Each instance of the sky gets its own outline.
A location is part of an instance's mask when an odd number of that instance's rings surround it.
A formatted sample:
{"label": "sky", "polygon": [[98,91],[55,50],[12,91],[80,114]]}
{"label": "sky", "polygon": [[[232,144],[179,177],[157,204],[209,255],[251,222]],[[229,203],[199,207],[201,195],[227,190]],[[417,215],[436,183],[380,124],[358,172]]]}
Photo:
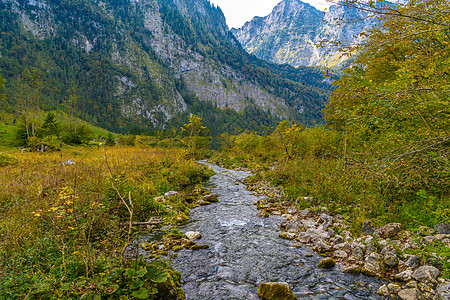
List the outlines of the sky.
{"label": "sky", "polygon": [[[269,14],[272,10],[281,0],[210,0],[210,2],[215,4],[219,6],[222,10],[226,18],[228,26],[231,28],[238,28],[255,17],[256,16],[265,16]],[[323,11],[325,7],[329,7],[331,5],[325,1],[327,0],[302,0],[302,1],[310,4],[318,9]]]}

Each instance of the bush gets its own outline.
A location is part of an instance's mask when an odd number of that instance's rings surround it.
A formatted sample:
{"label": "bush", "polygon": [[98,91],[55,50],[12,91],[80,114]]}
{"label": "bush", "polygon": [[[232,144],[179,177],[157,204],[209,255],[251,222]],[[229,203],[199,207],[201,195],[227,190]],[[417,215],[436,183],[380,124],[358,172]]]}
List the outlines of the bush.
{"label": "bush", "polygon": [[7,154],[0,153],[0,167],[8,166],[10,165],[14,165],[18,164],[18,162],[17,158],[11,155]]}

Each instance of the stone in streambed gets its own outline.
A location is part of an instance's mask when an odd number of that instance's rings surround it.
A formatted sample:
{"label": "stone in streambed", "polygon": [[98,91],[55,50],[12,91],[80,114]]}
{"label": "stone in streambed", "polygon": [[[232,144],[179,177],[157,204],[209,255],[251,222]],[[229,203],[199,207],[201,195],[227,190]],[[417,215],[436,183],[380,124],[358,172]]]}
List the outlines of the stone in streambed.
{"label": "stone in streambed", "polygon": [[185,236],[190,240],[196,240],[201,238],[202,236],[203,235],[199,232],[195,231],[189,231],[185,233]]}
{"label": "stone in streambed", "polygon": [[293,293],[289,286],[287,282],[269,282],[267,283],[260,283],[257,291],[257,295],[263,299],[268,300],[296,300],[297,298]]}
{"label": "stone in streambed", "polygon": [[293,240],[297,238],[297,234],[290,232],[280,232],[279,237],[282,238],[290,240]]}
{"label": "stone in streambed", "polygon": [[318,265],[319,268],[329,269],[335,266],[336,264],[334,260],[335,259],[330,258],[326,258],[322,260],[321,260]]}
{"label": "stone in streambed", "polygon": [[440,273],[440,271],[436,268],[432,266],[423,266],[419,268],[413,273],[412,277],[416,280],[423,283],[436,283],[436,280]]}
{"label": "stone in streambed", "polygon": [[355,265],[350,265],[352,266],[344,267],[342,270],[343,273],[355,274],[359,274],[361,272],[361,268],[359,266]]}

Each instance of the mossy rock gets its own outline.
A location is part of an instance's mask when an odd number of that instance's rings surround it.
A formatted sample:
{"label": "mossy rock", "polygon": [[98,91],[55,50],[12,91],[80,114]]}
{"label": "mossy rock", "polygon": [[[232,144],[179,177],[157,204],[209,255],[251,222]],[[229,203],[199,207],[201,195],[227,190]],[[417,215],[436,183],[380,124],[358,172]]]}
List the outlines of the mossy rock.
{"label": "mossy rock", "polygon": [[207,244],[203,245],[195,245],[190,247],[191,250],[194,250],[205,249],[209,248],[209,245],[205,245]]}
{"label": "mossy rock", "polygon": [[172,250],[176,252],[177,252],[183,249],[183,246],[177,245],[176,245],[172,247]]}
{"label": "mossy rock", "polygon": [[147,251],[148,250],[152,250],[153,248],[153,244],[149,243],[141,243],[140,246],[142,249]]}
{"label": "mossy rock", "polygon": [[18,164],[18,160],[17,158],[13,156],[8,154],[0,153],[0,167],[11,166],[9,165],[14,165]]}
{"label": "mossy rock", "polygon": [[268,300],[296,300],[297,298],[293,293],[289,286],[287,282],[269,282],[267,283],[260,283],[257,291],[257,295],[263,299]]}
{"label": "mossy rock", "polygon": [[335,260],[329,257],[320,261],[318,265],[319,268],[329,269],[335,266],[336,265]]}

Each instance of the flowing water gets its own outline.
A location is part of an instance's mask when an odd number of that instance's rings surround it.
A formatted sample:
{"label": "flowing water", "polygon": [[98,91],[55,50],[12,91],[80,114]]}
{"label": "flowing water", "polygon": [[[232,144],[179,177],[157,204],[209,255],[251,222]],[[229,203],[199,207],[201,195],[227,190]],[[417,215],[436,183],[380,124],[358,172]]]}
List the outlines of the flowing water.
{"label": "flowing water", "polygon": [[[309,247],[297,248],[293,246],[293,241],[285,240],[278,237],[281,217],[260,218],[256,216],[257,210],[253,203],[261,198],[249,192],[241,181],[252,174],[248,172],[229,170],[203,162],[217,172],[208,182],[211,192],[218,194],[219,202],[191,210],[190,222],[181,228],[182,232],[199,231],[204,236],[196,244],[208,244],[211,248],[200,250],[182,250],[171,265],[182,274],[182,287],[188,300],[221,299],[259,299],[256,293],[259,283],[283,281],[288,283],[296,296],[300,299],[383,299],[375,293],[383,282],[366,276],[345,274],[335,269],[329,270],[318,269],[317,264],[323,258],[313,253]],[[306,254],[314,254],[308,258]]]}

